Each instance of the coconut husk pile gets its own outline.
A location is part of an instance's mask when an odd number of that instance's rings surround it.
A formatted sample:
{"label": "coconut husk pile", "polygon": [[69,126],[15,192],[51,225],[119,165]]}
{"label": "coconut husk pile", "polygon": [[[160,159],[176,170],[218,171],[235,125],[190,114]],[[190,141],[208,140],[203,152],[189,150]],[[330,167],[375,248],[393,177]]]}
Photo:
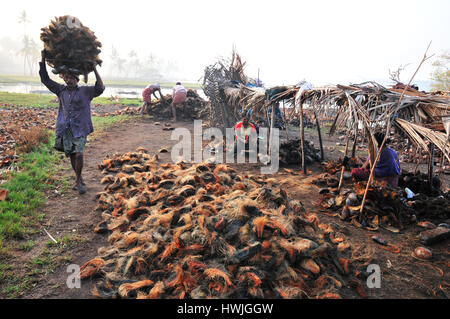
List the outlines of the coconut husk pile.
{"label": "coconut husk pile", "polygon": [[[447,220],[450,216],[450,192],[444,193],[435,188],[430,190],[427,179],[425,174],[413,174],[405,171],[399,178],[399,188],[392,188],[384,182],[376,181],[369,189],[364,210],[364,219],[360,225],[359,220],[359,214],[362,200],[366,186],[366,182],[348,183],[340,191],[336,190],[340,180],[335,176],[327,173],[323,174],[312,183],[322,188],[318,191],[323,195],[319,203],[321,207],[325,209],[324,212],[334,216],[338,216],[342,219],[351,221],[355,225],[359,227],[365,227],[370,230],[377,230],[379,226],[384,227],[395,232],[420,219]],[[408,186],[416,195],[412,198],[408,198],[404,190]]]}
{"label": "coconut husk pile", "polygon": [[[280,145],[279,154],[280,158],[279,160],[281,165],[302,164],[302,156],[301,143],[300,139],[299,139],[282,142]],[[307,164],[313,163],[315,161],[320,161],[320,150],[314,147],[314,143],[310,141],[305,140],[305,160]]]}
{"label": "coconut husk pile", "polygon": [[[207,102],[201,98],[195,90],[189,89],[187,91],[187,98],[184,107],[181,105],[176,105],[177,118],[188,120],[200,119],[205,118],[208,116],[207,112],[209,111],[207,107],[206,108]],[[169,119],[173,117],[171,106],[172,100],[173,100],[172,96],[169,94],[164,96],[164,101],[156,100],[156,102],[152,102],[148,108],[148,114],[158,119]]]}
{"label": "coconut husk pile", "polygon": [[[328,161],[320,163],[322,170],[330,174],[334,174],[339,171],[342,167],[343,158],[339,158],[338,160]],[[348,169],[357,168],[361,166],[364,162],[365,161],[358,157],[350,157],[348,161],[346,168]],[[324,186],[320,181],[321,180],[317,180],[317,185]]]}
{"label": "coconut husk pile", "polygon": [[[209,110],[206,106],[207,102],[200,97],[196,91],[197,90],[188,89],[186,102],[184,108],[180,105],[177,105],[177,118],[186,120],[203,119],[207,117]],[[172,96],[169,94],[164,96],[165,102],[158,99],[153,101],[147,109],[149,115],[150,115],[155,119],[160,120],[171,119],[173,116],[171,106],[172,100]],[[112,112],[105,113],[93,112],[93,115],[98,116],[112,116],[128,114],[129,115],[141,115],[141,108],[132,106]]]}
{"label": "coconut husk pile", "polygon": [[94,33],[89,28],[82,25],[77,18],[68,15],[59,17],[52,20],[49,26],[41,29],[40,39],[44,42],[45,57],[48,64],[53,68],[52,73],[59,74],[71,73],[79,75],[83,73],[86,84],[88,79],[88,73],[92,72],[95,64],[101,65],[102,61],[99,57],[101,45]]}
{"label": "coconut husk pile", "polygon": [[102,214],[103,220],[94,231],[109,233],[109,246],[100,248],[97,257],[85,263],[81,268],[81,278],[97,276],[102,278],[91,292],[96,296],[106,298],[292,298],[340,298],[340,287],[345,286],[353,271],[350,265],[351,247],[342,234],[335,230],[329,225],[321,224],[316,214],[306,213],[301,202],[289,199],[288,194],[279,187],[275,179],[267,179],[262,175],[240,175],[226,165],[202,164],[190,165],[182,162],[175,164],[158,164],[157,156],[148,154],[143,148],[136,152],[117,155],[106,159],[98,166],[106,175],[101,182],[105,185],[105,191],[97,195],[98,201],[97,211]]}
{"label": "coconut husk pile", "polygon": [[34,127],[40,127],[53,130],[55,127],[56,109],[30,108],[14,107],[4,107],[0,108],[0,167],[6,167],[17,160],[16,147],[18,142],[22,141],[22,134]]}

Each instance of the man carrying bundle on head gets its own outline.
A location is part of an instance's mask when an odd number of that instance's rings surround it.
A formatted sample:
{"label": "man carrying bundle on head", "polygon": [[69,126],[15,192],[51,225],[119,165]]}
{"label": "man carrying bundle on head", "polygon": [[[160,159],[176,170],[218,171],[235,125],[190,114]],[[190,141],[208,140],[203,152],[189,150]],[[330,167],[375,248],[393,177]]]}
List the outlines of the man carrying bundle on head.
{"label": "man carrying bundle on head", "polygon": [[187,93],[186,89],[182,86],[180,82],[177,82],[175,86],[173,88],[173,99],[171,107],[172,109],[173,117],[173,121],[175,122],[177,121],[176,110],[176,106],[179,104],[184,105],[186,101]]}
{"label": "man carrying bundle on head", "polygon": [[95,63],[93,68],[96,78],[95,86],[78,86],[79,76],[73,73],[68,73],[61,74],[66,85],[62,85],[50,79],[46,69],[45,58],[45,50],[43,50],[39,73],[42,83],[52,92],[58,96],[59,100],[59,106],[56,127],[55,148],[65,153],[67,157],[70,157],[72,167],[76,175],[76,179],[75,184],[72,189],[77,190],[81,194],[86,193],[86,187],[82,177],[83,159],[83,152],[87,136],[93,132],[90,105],[92,99],[100,95],[104,92],[105,88],[101,78],[97,71]]}
{"label": "man carrying bundle on head", "polygon": [[159,98],[156,96],[156,92],[159,92],[160,98],[162,102],[165,102],[163,96],[161,92],[160,84],[158,83],[155,85],[148,85],[144,90],[142,93],[143,98],[144,102],[142,106],[141,113],[142,115],[146,113],[151,102],[152,94],[155,98]]}

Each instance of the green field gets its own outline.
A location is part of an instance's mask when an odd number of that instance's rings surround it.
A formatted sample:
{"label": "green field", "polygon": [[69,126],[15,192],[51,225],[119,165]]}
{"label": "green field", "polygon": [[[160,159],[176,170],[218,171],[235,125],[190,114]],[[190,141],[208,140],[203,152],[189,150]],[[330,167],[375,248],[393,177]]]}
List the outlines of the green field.
{"label": "green field", "polygon": [[[36,107],[44,108],[47,107],[58,107],[58,103],[55,95],[46,94],[24,93],[18,93],[0,92],[0,107],[11,106]],[[98,97],[93,99],[91,103],[93,105],[97,104],[104,105],[119,104],[129,106],[137,106],[142,104],[142,100],[137,98],[120,98],[118,102],[109,100],[109,98],[105,97]]]}
{"label": "green field", "polygon": [[[157,81],[130,80],[120,80],[104,78],[103,80],[105,85],[108,86],[108,85],[118,87],[131,87],[144,88],[148,85]],[[40,79],[39,76],[9,75],[0,75],[0,83],[40,83]],[[196,89],[200,89],[201,85],[198,83],[182,83],[187,88]],[[161,88],[172,88],[175,84],[175,82],[161,82]],[[95,84],[95,76],[91,75],[89,78],[88,84]],[[63,83],[63,80],[56,76],[51,76],[51,78],[60,83]],[[82,81],[82,76],[79,80]]]}

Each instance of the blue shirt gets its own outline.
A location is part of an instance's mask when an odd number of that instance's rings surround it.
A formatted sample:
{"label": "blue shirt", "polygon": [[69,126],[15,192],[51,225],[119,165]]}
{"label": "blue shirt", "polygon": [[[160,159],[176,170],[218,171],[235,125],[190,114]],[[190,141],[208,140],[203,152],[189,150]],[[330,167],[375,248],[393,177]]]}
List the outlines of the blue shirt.
{"label": "blue shirt", "polygon": [[385,147],[382,151],[378,162],[375,168],[374,172],[376,177],[396,176],[401,174],[400,164],[397,153],[391,148]]}
{"label": "blue shirt", "polygon": [[78,86],[70,93],[66,85],[60,84],[50,79],[44,62],[40,62],[40,69],[39,73],[41,78],[41,82],[52,92],[58,96],[59,100],[59,106],[56,127],[56,136],[62,136],[65,130],[70,128],[74,138],[85,137],[94,131],[91,118],[90,104],[92,99],[102,94],[105,88],[100,86],[96,82],[95,86]]}

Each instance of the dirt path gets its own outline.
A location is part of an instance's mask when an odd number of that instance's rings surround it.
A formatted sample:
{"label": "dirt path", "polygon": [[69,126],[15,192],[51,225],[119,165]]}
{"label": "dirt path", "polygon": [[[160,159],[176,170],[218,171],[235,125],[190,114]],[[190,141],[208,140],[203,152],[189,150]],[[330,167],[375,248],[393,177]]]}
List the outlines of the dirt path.
{"label": "dirt path", "polygon": [[[129,122],[117,124],[88,145],[85,152],[84,178],[88,188],[88,193],[82,196],[71,190],[61,195],[52,194],[43,210],[45,217],[43,225],[52,235],[60,239],[67,235],[77,238],[63,251],[56,267],[49,274],[36,276],[31,289],[22,297],[29,298],[92,298],[90,291],[95,281],[83,280],[80,289],[69,289],[66,285],[67,275],[66,269],[69,264],[81,265],[88,260],[96,256],[98,248],[107,245],[107,235],[99,235],[93,232],[93,228],[100,220],[100,214],[93,211],[96,205],[95,194],[104,190],[99,181],[103,176],[97,165],[109,154],[133,151],[140,146],[147,148],[152,153],[164,147],[169,149],[175,142],[170,140],[171,131],[163,131],[164,121],[159,125],[148,119],[137,119]],[[440,284],[450,281],[446,266],[439,266],[446,272],[443,276],[435,269],[424,263],[412,259],[410,253],[417,243],[415,237],[419,231],[416,226],[400,234],[394,234],[381,230],[377,233],[389,241],[402,247],[402,253],[396,254],[380,249],[368,236],[374,234],[357,228],[336,218],[323,215],[314,204],[318,199],[317,188],[309,183],[320,172],[317,166],[312,168],[313,174],[308,176],[292,175],[282,170],[278,173],[277,178],[291,178],[299,186],[288,189],[290,197],[302,201],[307,210],[318,213],[321,222],[330,223],[340,229],[350,241],[352,247],[363,244],[375,251],[374,262],[380,265],[383,276],[382,288],[368,291],[368,296],[372,298],[421,298],[446,297],[442,293],[434,296]],[[42,231],[33,238],[38,244],[29,251],[18,257],[17,264],[23,264],[35,257],[41,252],[49,238]],[[433,247],[436,261],[448,261],[448,246],[444,243]],[[258,174],[256,166],[240,164],[235,168]],[[344,289],[342,296],[353,299],[356,294],[349,289]],[[192,133],[193,123],[178,123],[173,127],[187,127]],[[169,153],[160,154],[161,162],[170,161]],[[326,148],[327,159],[340,156],[338,150],[332,157]],[[66,173],[73,184],[73,172],[68,168]],[[331,140],[324,145],[336,148],[336,142]]]}
{"label": "dirt path", "polygon": [[[66,270],[69,264],[81,265],[97,255],[97,249],[107,244],[107,236],[94,233],[93,229],[100,220],[100,216],[94,209],[96,205],[95,194],[104,190],[99,181],[103,176],[97,165],[109,154],[133,151],[140,146],[146,148],[151,152],[155,152],[164,147],[168,147],[174,144],[170,139],[171,131],[163,130],[164,122],[156,126],[154,121],[147,119],[136,119],[131,121],[115,125],[103,133],[86,147],[83,175],[88,191],[85,195],[80,195],[71,189],[62,196],[52,193],[42,210],[45,214],[43,225],[49,233],[58,238],[75,235],[77,239],[52,273],[38,278],[34,281],[34,287],[23,298],[91,298],[90,292],[93,282],[86,280],[82,281],[81,289],[69,289],[66,284],[68,274]],[[49,239],[44,232],[37,234],[32,239],[38,243],[31,251],[20,256],[18,262],[23,263],[36,257]],[[73,173],[69,167],[66,173],[69,177],[71,187],[74,181]],[[176,123],[173,127],[182,126],[190,129],[191,123]],[[159,154],[162,161],[169,161],[169,153]]]}

